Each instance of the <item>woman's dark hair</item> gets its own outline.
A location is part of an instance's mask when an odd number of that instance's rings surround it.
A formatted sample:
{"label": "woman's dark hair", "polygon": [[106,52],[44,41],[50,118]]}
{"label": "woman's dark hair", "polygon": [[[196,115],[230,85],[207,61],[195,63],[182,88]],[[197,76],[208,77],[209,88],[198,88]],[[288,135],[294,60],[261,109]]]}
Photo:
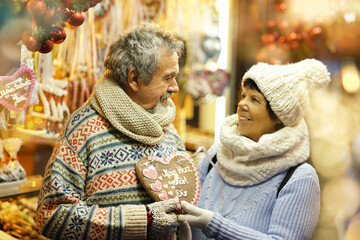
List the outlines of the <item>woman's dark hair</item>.
{"label": "woman's dark hair", "polygon": [[[244,87],[247,87],[258,92],[262,94],[261,90],[258,87],[253,79],[247,78],[243,84]],[[278,118],[274,112],[271,108],[271,107],[268,100],[265,97],[266,101],[266,107],[268,112],[271,119],[274,120],[277,118]],[[276,127],[277,130],[283,127],[285,125],[281,124],[277,124],[279,125]]]}

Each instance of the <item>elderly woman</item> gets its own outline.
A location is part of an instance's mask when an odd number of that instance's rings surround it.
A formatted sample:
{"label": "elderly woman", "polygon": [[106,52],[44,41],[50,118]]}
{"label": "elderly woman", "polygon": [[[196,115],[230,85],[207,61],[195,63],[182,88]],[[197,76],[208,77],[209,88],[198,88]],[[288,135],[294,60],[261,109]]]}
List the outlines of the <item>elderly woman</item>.
{"label": "elderly woman", "polygon": [[264,63],[259,63],[250,68],[243,77],[241,98],[238,104],[237,113],[226,118],[222,126],[219,144],[213,146],[208,152],[213,161],[217,159],[216,165],[211,164],[207,158],[203,159],[198,165],[202,184],[202,191],[197,207],[182,201],[182,206],[186,213],[180,216],[183,221],[187,221],[192,228],[192,238],[197,240],[208,239],[297,239],[310,239],[316,226],[320,209],[320,190],[318,177],[314,168],[306,162],[310,153],[309,138],[304,116],[309,104],[309,95],[308,90],[323,87],[330,81],[330,74],[322,63],[314,59],[307,59],[297,63],[284,65],[271,65]]}

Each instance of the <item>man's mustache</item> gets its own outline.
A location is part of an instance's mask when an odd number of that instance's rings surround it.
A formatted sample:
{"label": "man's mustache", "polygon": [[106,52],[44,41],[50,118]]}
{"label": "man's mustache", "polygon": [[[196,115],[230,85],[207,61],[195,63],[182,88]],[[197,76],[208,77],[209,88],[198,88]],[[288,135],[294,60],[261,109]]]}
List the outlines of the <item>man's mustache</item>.
{"label": "man's mustache", "polygon": [[167,99],[172,97],[173,93],[169,92],[166,93],[160,97],[160,101]]}

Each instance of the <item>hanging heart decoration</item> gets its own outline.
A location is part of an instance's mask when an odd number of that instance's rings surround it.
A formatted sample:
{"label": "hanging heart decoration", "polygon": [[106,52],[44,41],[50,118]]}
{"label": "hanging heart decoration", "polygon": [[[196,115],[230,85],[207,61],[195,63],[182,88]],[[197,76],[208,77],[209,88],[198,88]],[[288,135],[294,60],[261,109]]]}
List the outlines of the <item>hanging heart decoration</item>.
{"label": "hanging heart decoration", "polygon": [[226,87],[229,78],[228,74],[225,70],[221,69],[218,69],[214,71],[206,70],[204,72],[204,78],[207,82],[215,95],[221,96],[225,87]]}
{"label": "hanging heart decoration", "polygon": [[23,66],[18,69],[12,76],[0,76],[0,104],[4,105],[7,108],[14,111],[21,111],[25,109],[29,105],[35,85],[35,75],[33,70],[24,64]]}
{"label": "hanging heart decoration", "polygon": [[177,151],[170,154],[164,158],[160,158],[156,156],[151,156],[145,157],[139,160],[136,165],[136,172],[139,179],[144,188],[155,201],[160,201],[178,197],[180,201],[185,200],[195,205],[199,199],[200,193],[200,176],[196,164],[186,152]]}

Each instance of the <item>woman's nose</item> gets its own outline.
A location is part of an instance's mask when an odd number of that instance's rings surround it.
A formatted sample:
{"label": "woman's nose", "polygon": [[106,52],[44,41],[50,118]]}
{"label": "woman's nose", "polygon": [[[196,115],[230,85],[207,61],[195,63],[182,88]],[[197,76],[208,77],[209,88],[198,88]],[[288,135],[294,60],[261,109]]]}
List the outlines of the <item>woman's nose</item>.
{"label": "woman's nose", "polygon": [[238,104],[238,111],[242,110],[243,111],[247,111],[248,109],[248,107],[245,101],[243,100],[241,100]]}

